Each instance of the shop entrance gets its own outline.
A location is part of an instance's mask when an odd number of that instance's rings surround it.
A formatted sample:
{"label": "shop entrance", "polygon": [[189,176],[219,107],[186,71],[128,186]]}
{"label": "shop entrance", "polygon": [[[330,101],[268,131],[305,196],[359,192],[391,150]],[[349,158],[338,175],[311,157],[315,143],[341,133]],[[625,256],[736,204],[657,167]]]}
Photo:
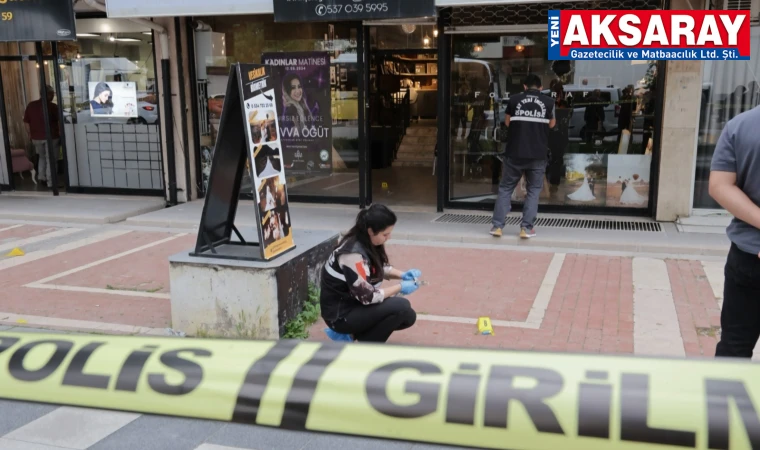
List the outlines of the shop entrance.
{"label": "shop entrance", "polygon": [[[48,107],[48,118],[41,113],[40,94],[40,77],[44,74],[44,83],[51,88],[56,85],[53,52],[51,42],[40,45],[33,43],[1,43],[0,48],[0,84],[2,88],[0,115],[3,145],[4,150],[0,154],[2,165],[0,169],[0,185],[6,190],[56,192],[66,186],[63,153],[61,146],[61,112],[58,106],[60,102],[55,88],[50,92],[51,98]],[[45,139],[44,131],[45,121],[49,125],[53,141],[53,161],[52,170],[56,172],[57,187],[47,181],[46,169],[50,162],[47,158],[40,158],[46,150],[42,143]],[[53,172],[48,176],[53,179]]]}
{"label": "shop entrance", "polygon": [[[655,109],[658,89],[656,81],[656,62],[608,61],[547,61],[548,38],[544,29],[537,26],[513,30],[452,33],[451,105],[448,203],[457,207],[473,207],[491,210],[497,195],[508,132],[503,124],[510,96],[524,91],[523,80],[528,73],[541,77],[543,94],[555,98],[557,126],[548,132],[549,154],[543,188],[539,197],[542,211],[562,211],[571,208],[585,212],[612,211],[628,214],[645,213],[651,198],[652,161]],[[522,205],[528,192],[524,178],[513,193],[513,205]]]}
{"label": "shop entrance", "polygon": [[368,93],[369,115],[369,130],[368,137],[371,201],[397,206],[416,206],[433,207],[437,200],[437,181],[435,170],[438,135],[438,82],[437,29],[434,23],[401,23],[369,26],[369,86]]}

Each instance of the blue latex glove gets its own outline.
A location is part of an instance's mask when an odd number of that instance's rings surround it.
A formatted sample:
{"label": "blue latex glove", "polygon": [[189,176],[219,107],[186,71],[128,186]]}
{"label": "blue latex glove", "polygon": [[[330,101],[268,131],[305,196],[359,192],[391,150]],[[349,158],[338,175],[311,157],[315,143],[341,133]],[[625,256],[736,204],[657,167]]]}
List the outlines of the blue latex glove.
{"label": "blue latex glove", "polygon": [[411,294],[420,288],[419,287],[414,281],[402,281],[401,286],[401,294],[403,295],[407,295]]}
{"label": "blue latex glove", "polygon": [[419,278],[422,276],[422,272],[420,270],[416,269],[412,269],[407,271],[402,274],[402,280],[409,281],[414,281],[415,278]]}

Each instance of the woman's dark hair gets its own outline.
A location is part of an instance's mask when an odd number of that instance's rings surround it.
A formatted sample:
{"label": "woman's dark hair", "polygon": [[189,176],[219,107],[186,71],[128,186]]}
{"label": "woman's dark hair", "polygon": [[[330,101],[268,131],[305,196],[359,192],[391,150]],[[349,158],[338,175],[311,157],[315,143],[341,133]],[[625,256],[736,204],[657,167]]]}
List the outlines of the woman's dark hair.
{"label": "woman's dark hair", "polygon": [[296,74],[295,73],[291,73],[291,74],[286,75],[284,79],[283,80],[283,88],[285,92],[289,95],[291,95],[292,87],[292,82],[293,80],[297,80],[301,83],[303,82],[302,81],[300,77]]}
{"label": "woman's dark hair", "polygon": [[104,104],[109,106],[113,106],[112,98],[113,94],[112,90],[108,84],[104,82],[99,82],[95,87],[93,99],[97,98],[101,93],[108,91],[110,95],[108,101]]}
{"label": "woman's dark hair", "polygon": [[366,249],[372,265],[376,270],[378,274],[382,275],[384,266],[388,264],[388,258],[384,246],[385,245],[375,246],[371,243],[371,239],[368,230],[370,229],[376,234],[383,231],[397,223],[397,216],[387,207],[381,204],[374,204],[358,213],[355,225],[344,235],[340,242],[342,244],[352,238],[357,240]]}

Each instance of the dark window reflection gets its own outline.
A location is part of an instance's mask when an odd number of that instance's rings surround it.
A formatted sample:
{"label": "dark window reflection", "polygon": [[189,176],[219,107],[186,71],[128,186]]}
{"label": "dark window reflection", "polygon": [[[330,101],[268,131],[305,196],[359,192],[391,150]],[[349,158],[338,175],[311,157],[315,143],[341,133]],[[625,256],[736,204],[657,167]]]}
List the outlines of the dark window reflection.
{"label": "dark window reflection", "polygon": [[[501,172],[509,130],[503,125],[505,107],[510,96],[523,91],[522,80],[529,73],[538,74],[543,79],[543,94],[555,97],[557,125],[549,134],[550,155],[548,159],[545,184],[541,197],[541,203],[583,207],[613,207],[648,208],[655,107],[658,91],[656,83],[657,62],[607,61],[547,61],[547,35],[539,32],[505,35],[454,35],[454,58],[451,86],[451,199],[455,201],[492,203],[495,199]],[[521,181],[512,200],[520,203],[526,194],[525,183]]]}
{"label": "dark window reflection", "polygon": [[711,162],[717,141],[726,123],[735,116],[760,105],[760,85],[757,77],[760,72],[760,65],[757,52],[760,47],[760,27],[751,27],[751,45],[752,53],[750,61],[704,61],[699,134],[698,142],[693,207],[698,208],[713,208],[718,209],[721,207],[709,196],[708,187]]}

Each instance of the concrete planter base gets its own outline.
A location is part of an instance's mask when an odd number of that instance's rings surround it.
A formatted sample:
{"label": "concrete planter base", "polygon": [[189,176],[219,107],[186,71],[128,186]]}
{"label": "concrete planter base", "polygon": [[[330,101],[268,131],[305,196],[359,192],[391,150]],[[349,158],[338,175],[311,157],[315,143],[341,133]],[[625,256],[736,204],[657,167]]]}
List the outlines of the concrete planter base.
{"label": "concrete planter base", "polygon": [[191,257],[188,250],[170,257],[170,270],[172,327],[193,336],[258,339],[278,339],[284,331],[285,324],[300,313],[307,298],[310,283],[318,285],[319,272],[340,237],[335,232],[294,230],[294,237],[297,247],[274,261],[260,262]]}

